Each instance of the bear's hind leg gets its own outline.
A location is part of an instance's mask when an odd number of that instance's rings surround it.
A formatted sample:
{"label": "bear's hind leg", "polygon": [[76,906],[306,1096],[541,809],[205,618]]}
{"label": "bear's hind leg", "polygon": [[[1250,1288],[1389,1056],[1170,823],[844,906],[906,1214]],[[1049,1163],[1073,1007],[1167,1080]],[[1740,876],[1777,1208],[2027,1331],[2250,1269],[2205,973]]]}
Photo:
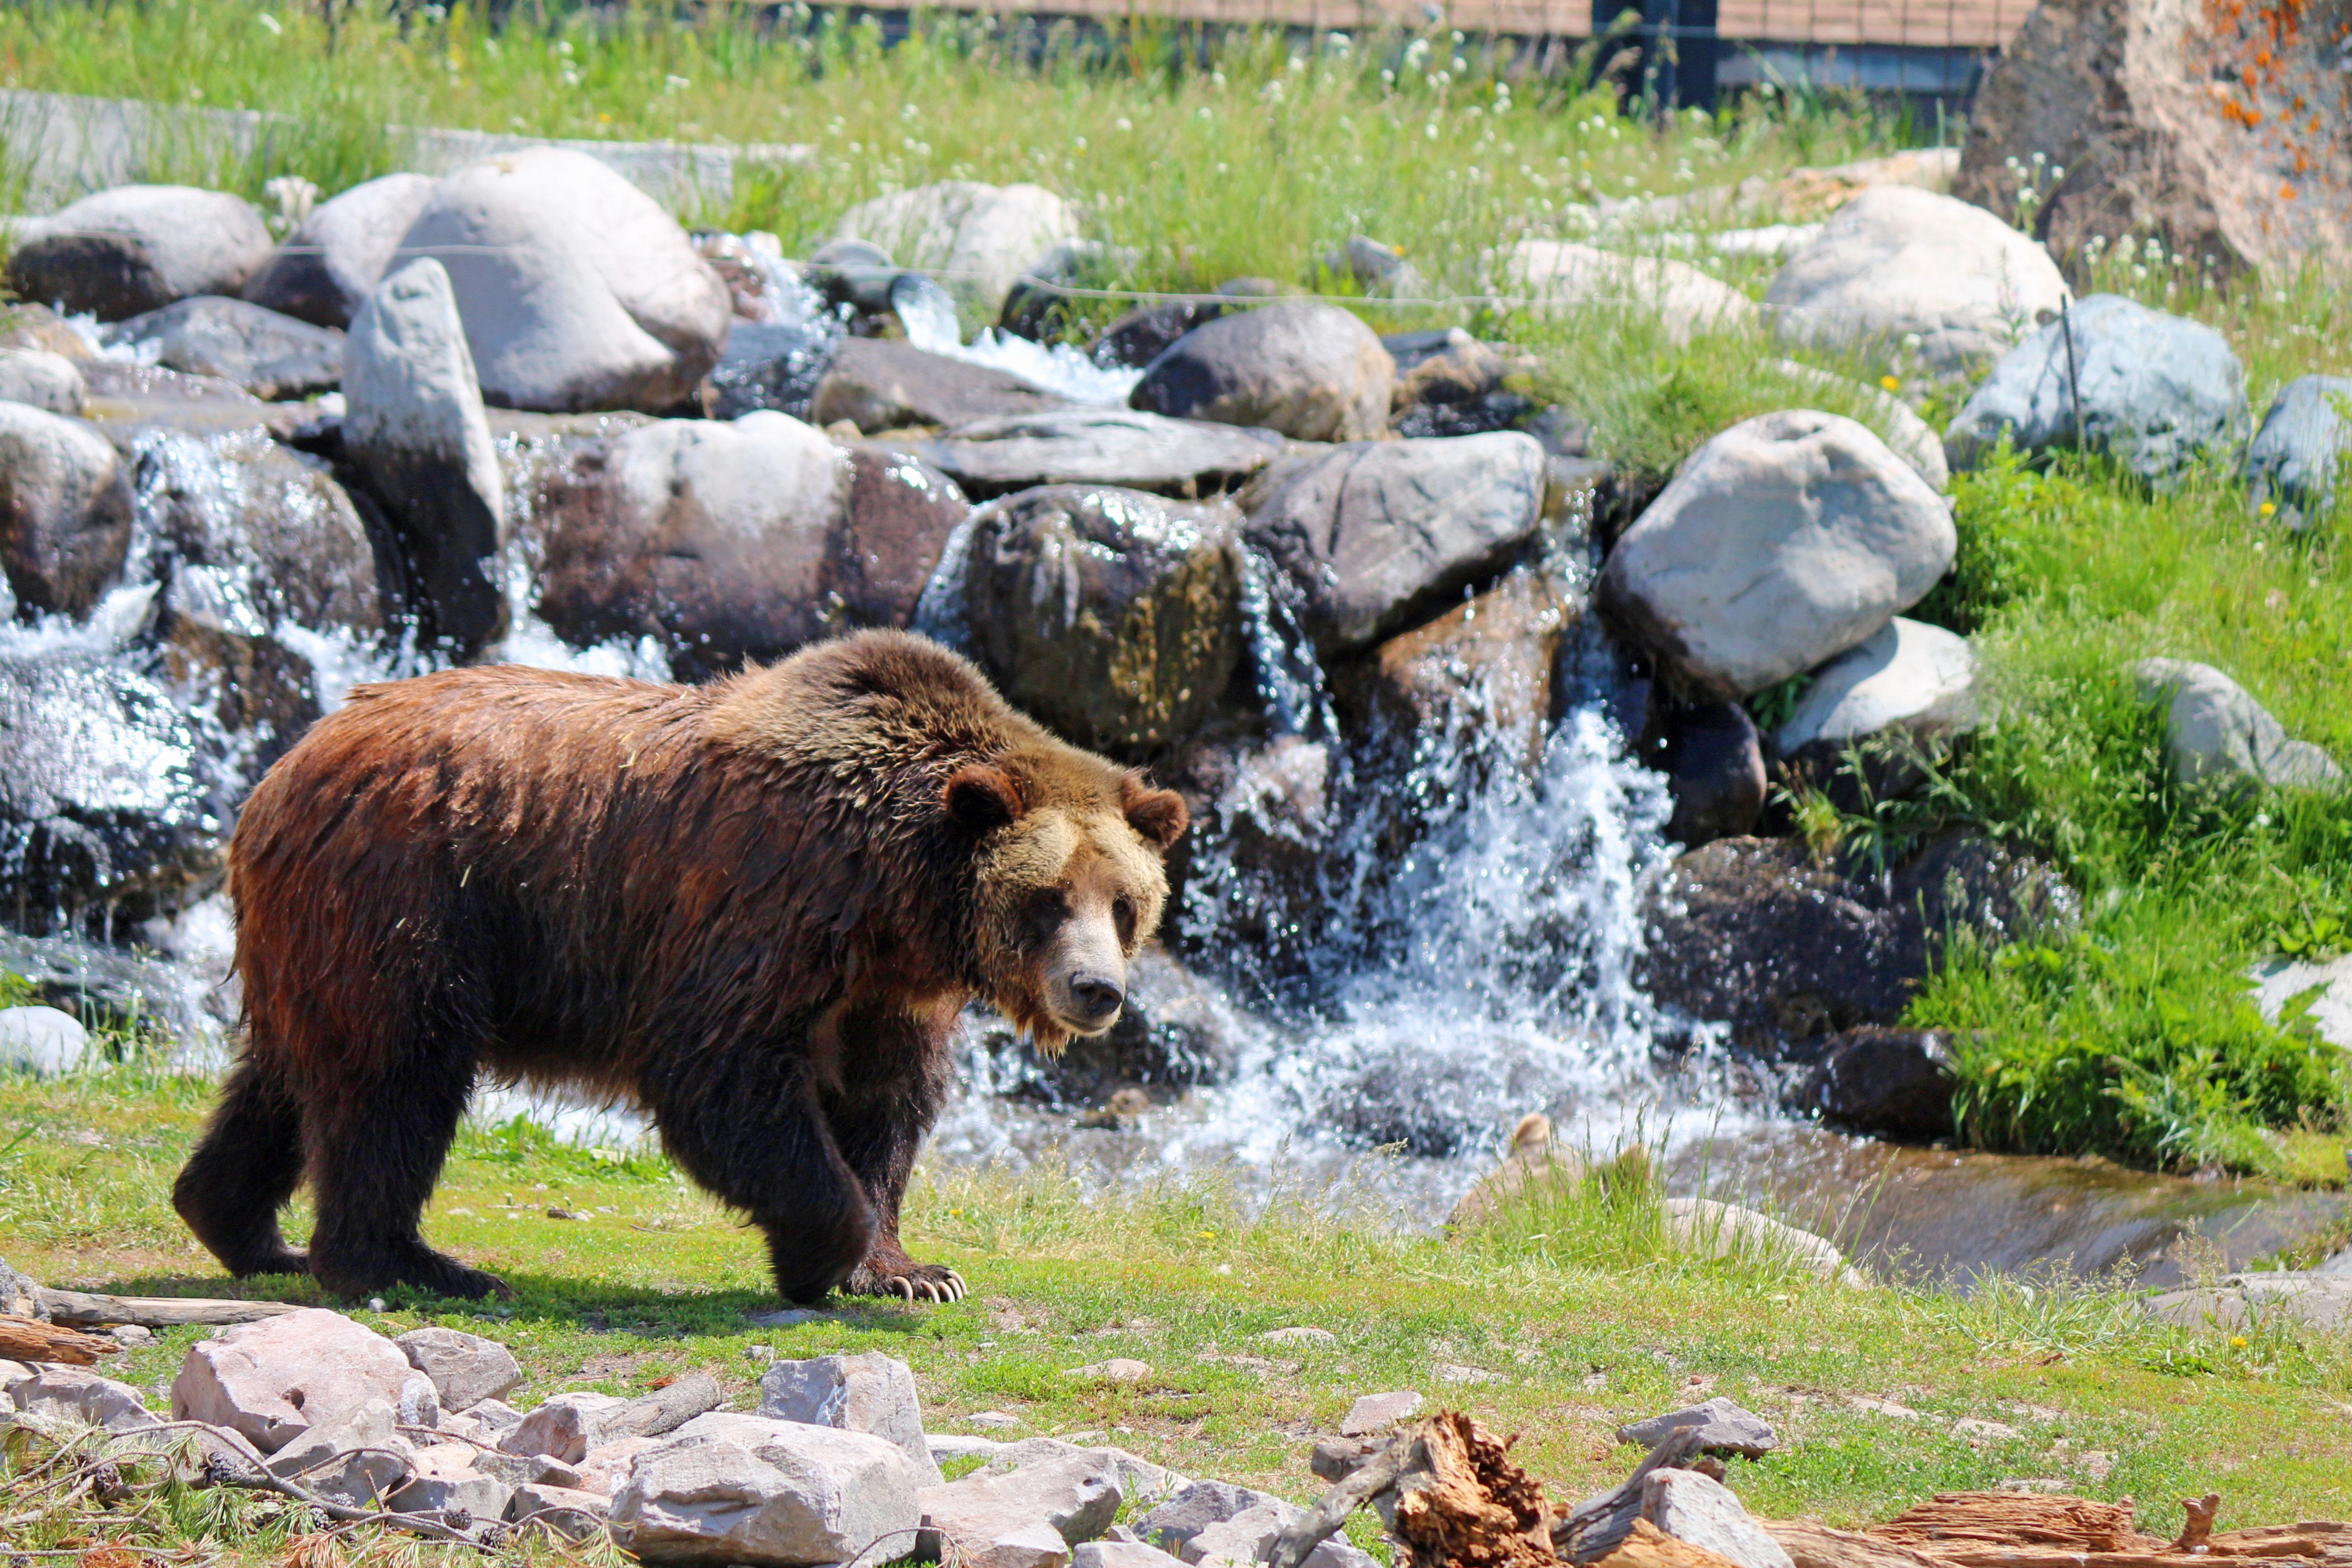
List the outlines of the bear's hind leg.
{"label": "bear's hind leg", "polygon": [[283,1084],[262,1068],[250,1049],[229,1077],[219,1105],[201,1142],[173,1185],[173,1205],[199,1241],[235,1276],[309,1272],[309,1259],[285,1244],[276,1216],[302,1178],[303,1165],[299,1115]]}

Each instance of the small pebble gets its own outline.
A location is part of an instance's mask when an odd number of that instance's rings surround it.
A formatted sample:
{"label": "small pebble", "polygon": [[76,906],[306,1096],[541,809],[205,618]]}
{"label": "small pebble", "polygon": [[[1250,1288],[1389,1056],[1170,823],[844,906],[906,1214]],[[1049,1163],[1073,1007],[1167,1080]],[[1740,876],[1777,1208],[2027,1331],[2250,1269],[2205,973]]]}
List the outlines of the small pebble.
{"label": "small pebble", "polygon": [[387,1310],[387,1304],[385,1299],[378,1297],[369,1299],[368,1307],[371,1311],[381,1313]]}
{"label": "small pebble", "polygon": [[744,1350],[744,1356],[750,1360],[762,1363],[773,1360],[774,1352],[772,1346],[755,1343],[747,1345]]}

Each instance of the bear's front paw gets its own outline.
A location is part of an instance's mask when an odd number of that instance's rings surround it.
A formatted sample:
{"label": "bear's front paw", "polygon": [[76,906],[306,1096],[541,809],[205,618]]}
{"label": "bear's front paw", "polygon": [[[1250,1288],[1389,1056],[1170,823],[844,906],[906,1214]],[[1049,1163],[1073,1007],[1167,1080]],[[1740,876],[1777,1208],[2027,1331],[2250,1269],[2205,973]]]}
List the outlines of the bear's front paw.
{"label": "bear's front paw", "polygon": [[965,1284],[953,1269],[939,1265],[921,1264],[901,1258],[887,1260],[871,1257],[856,1270],[842,1289],[845,1293],[892,1297],[912,1302],[945,1303],[963,1300],[967,1292]]}

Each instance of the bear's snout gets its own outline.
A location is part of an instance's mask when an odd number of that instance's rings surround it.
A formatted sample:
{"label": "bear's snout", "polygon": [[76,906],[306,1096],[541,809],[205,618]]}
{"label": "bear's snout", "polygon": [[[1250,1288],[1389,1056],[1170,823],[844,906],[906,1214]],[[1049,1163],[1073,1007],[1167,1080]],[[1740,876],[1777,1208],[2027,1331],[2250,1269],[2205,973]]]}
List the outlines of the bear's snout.
{"label": "bear's snout", "polygon": [[1072,1023],[1081,1023],[1087,1033],[1105,1028],[1114,1022],[1123,1005],[1124,990],[1119,981],[1110,975],[1080,972],[1069,977],[1068,989],[1072,1003]]}

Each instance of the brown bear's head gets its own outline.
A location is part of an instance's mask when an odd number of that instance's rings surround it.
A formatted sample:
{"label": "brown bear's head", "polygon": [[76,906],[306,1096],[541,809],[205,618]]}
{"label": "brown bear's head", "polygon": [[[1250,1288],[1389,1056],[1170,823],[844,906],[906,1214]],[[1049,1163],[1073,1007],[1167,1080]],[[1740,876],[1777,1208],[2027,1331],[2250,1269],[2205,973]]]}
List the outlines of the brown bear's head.
{"label": "brown bear's head", "polygon": [[1075,1036],[1100,1033],[1115,1024],[1124,1001],[1128,963],[1158,926],[1168,889],[1161,857],[1187,827],[1187,811],[1181,797],[1085,752],[1056,745],[1019,751],[995,763],[965,764],[946,780],[942,804],[954,821],[976,836],[978,967],[992,984],[989,1002],[1049,1053],[1056,1053]]}

